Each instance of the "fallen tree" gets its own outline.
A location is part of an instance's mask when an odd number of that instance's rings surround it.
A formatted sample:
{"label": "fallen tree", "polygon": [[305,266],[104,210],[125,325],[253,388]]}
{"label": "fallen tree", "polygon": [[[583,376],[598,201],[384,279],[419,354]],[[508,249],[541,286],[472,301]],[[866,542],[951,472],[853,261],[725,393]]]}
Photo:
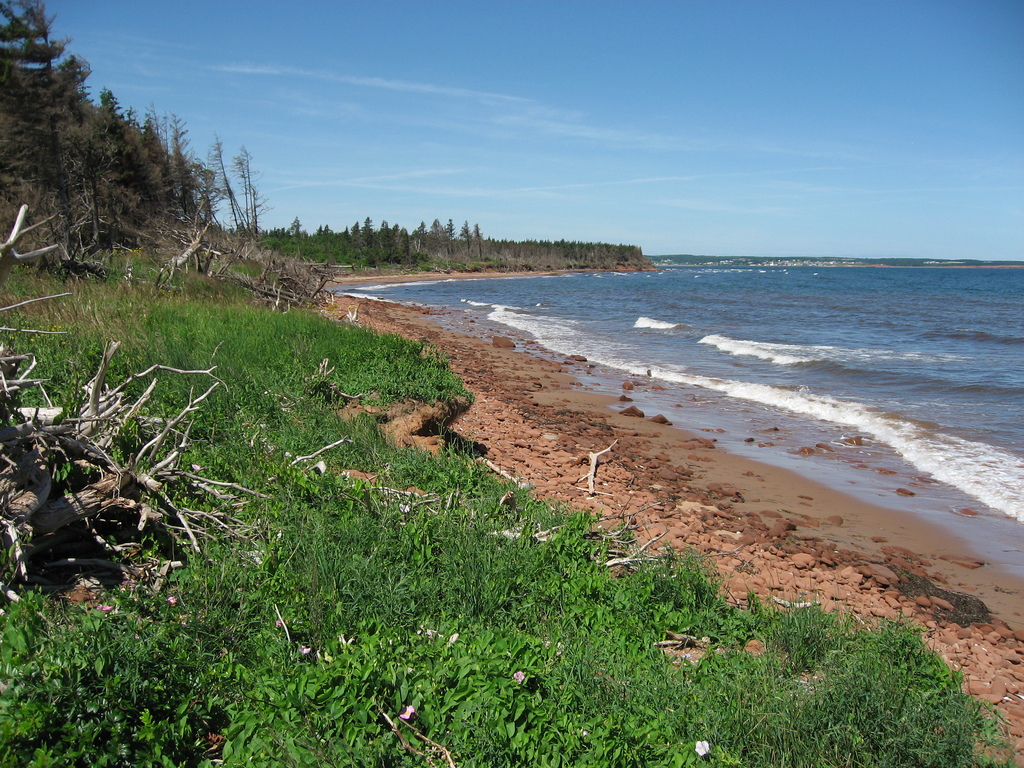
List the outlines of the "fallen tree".
{"label": "fallen tree", "polygon": [[[0,511],[1,537],[9,555],[1,591],[15,601],[18,587],[29,586],[49,591],[108,586],[128,578],[157,585],[169,569],[181,566],[181,545],[195,553],[201,552],[200,540],[212,530],[244,535],[247,527],[230,513],[188,509],[172,501],[170,492],[229,501],[258,494],[235,484],[223,483],[181,470],[180,459],[189,442],[191,416],[220,384],[212,368],[190,371],[156,364],[112,386],[107,379],[110,363],[120,344],[109,342],[95,376],[84,386],[77,414],[67,417],[55,407],[18,407],[16,397],[42,381],[17,375],[20,367],[28,361],[27,372],[35,365],[31,355],[6,355],[0,358],[4,376],[0,402],[14,423],[0,431]],[[207,382],[201,393],[192,392],[187,403],[170,418],[145,416],[144,408],[159,385],[159,373],[195,377]],[[141,447],[120,460],[114,459],[115,446],[124,451],[123,434],[130,429]],[[140,395],[129,397],[130,384],[148,380]],[[158,543],[159,558],[142,542],[147,535]]]}

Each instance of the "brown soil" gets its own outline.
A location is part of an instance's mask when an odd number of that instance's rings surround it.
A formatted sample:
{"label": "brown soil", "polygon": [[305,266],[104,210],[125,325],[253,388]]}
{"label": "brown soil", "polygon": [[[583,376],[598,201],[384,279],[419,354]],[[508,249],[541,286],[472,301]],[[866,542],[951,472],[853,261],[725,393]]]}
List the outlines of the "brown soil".
{"label": "brown soil", "polygon": [[[890,508],[875,507],[790,472],[728,454],[717,448],[712,434],[690,434],[668,424],[612,411],[613,398],[580,391],[570,372],[575,361],[553,362],[530,354],[531,343],[517,349],[445,330],[431,321],[432,310],[346,297],[326,311],[337,318],[358,302],[360,325],[428,341],[444,351],[477,400],[452,426],[501,469],[534,485],[536,496],[595,511],[604,527],[629,526],[641,543],[660,536],[658,547],[692,548],[709,557],[721,573],[727,598],[741,607],[751,592],[763,601],[789,603],[816,601],[827,611],[842,611],[866,621],[904,618],[922,626],[929,645],[954,669],[962,670],[967,692],[991,703],[1003,718],[1020,767],[1024,762],[1024,584],[1009,575],[990,571],[949,534],[922,526]],[[588,456],[614,444],[614,448],[600,457],[594,496],[587,491]]]}

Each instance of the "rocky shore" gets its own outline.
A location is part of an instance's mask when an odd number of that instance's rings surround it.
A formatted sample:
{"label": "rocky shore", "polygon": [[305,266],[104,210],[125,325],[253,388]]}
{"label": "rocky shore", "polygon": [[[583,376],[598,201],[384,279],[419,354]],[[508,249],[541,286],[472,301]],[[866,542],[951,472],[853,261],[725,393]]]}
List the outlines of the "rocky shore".
{"label": "rocky shore", "polygon": [[[727,599],[742,607],[752,593],[762,602],[789,605],[816,602],[826,611],[841,611],[864,623],[880,619],[903,619],[922,625],[929,644],[953,668],[963,672],[965,690],[995,707],[1016,750],[1016,765],[1024,765],[1024,585],[1009,575],[991,572],[956,540],[937,531],[923,530],[889,508],[874,507],[795,474],[724,453],[716,447],[714,432],[690,434],[670,424],[671,414],[643,414],[628,403],[629,391],[654,385],[646,381],[624,381],[622,399],[580,391],[572,370],[587,364],[583,358],[553,359],[526,342],[497,338],[480,339],[445,330],[431,320],[432,310],[342,297],[328,311],[341,318],[356,303],[360,325],[431,342],[449,356],[452,367],[476,396],[476,402],[452,427],[495,468],[533,486],[539,497],[593,510],[604,527],[629,526],[640,545],[697,550],[719,569]],[[593,494],[587,480],[595,460]]]}

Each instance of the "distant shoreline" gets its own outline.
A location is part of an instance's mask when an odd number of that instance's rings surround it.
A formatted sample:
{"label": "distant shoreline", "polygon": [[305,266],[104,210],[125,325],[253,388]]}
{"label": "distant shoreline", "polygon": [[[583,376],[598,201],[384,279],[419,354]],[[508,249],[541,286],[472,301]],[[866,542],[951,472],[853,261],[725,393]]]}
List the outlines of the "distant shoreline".
{"label": "distant shoreline", "polygon": [[396,283],[419,282],[439,280],[455,280],[554,276],[570,274],[600,272],[628,272],[657,271],[657,266],[643,268],[629,269],[609,269],[601,268],[525,271],[506,271],[492,270],[470,271],[449,271],[401,272],[389,273],[385,271],[356,271],[346,275],[338,275],[333,278],[328,287],[336,287],[382,283]]}
{"label": "distant shoreline", "polygon": [[853,267],[868,268],[948,269],[1024,269],[1024,262],[966,264],[956,263],[945,264],[933,263],[900,264],[855,262],[849,263],[824,263],[811,261],[803,262],[788,261],[763,263],[759,262],[747,263],[742,261],[738,263],[726,259],[722,261],[714,261],[687,263],[665,263],[652,261],[656,268],[677,267],[715,267],[738,268],[791,268],[795,267],[832,268],[849,268]]}

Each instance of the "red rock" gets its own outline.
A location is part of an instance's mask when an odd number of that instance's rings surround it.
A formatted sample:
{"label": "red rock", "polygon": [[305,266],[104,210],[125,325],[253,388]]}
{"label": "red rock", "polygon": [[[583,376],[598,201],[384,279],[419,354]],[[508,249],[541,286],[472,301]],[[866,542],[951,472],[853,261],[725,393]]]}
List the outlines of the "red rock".
{"label": "red rock", "polygon": [[667,425],[673,424],[662,414],[657,415],[649,418],[648,421],[660,424]]}
{"label": "red rock", "polygon": [[982,567],[985,563],[971,558],[953,555],[939,555],[938,558],[952,563],[964,568],[972,570]]}
{"label": "red rock", "polygon": [[930,600],[933,606],[942,610],[950,612],[954,611],[954,606],[946,600],[937,596],[931,596]]}
{"label": "red rock", "polygon": [[901,487],[896,489],[896,494],[902,496],[907,497],[911,497],[916,495],[914,491]]}
{"label": "red rock", "polygon": [[763,642],[757,639],[752,639],[744,646],[744,652],[748,653],[755,656],[758,656],[764,653],[765,648]]}
{"label": "red rock", "polygon": [[499,336],[495,336],[492,341],[492,345],[497,348],[506,349],[515,349],[516,347],[515,343],[510,338]]}
{"label": "red rock", "polygon": [[773,525],[769,532],[769,535],[774,538],[785,538],[790,531],[794,530],[795,526],[788,521],[780,520]]}
{"label": "red rock", "polygon": [[632,398],[629,397],[624,394],[619,396],[618,400],[624,402],[633,402]]}
{"label": "red rock", "polygon": [[797,568],[804,569],[811,568],[816,564],[816,560],[812,555],[804,553],[798,553],[791,556],[790,560]]}
{"label": "red rock", "polygon": [[874,563],[858,567],[858,571],[867,577],[872,578],[881,585],[888,586],[898,584],[900,580],[898,575],[886,566]]}
{"label": "red rock", "polygon": [[622,389],[628,391],[630,391],[634,389],[634,387],[633,383],[627,381],[622,384]]}
{"label": "red rock", "polygon": [[621,415],[639,418],[644,418],[644,413],[639,409],[635,406],[630,406],[619,412]]}
{"label": "red rock", "polygon": [[833,515],[823,519],[827,522],[833,525],[840,526],[844,525],[844,518],[838,515]]}

